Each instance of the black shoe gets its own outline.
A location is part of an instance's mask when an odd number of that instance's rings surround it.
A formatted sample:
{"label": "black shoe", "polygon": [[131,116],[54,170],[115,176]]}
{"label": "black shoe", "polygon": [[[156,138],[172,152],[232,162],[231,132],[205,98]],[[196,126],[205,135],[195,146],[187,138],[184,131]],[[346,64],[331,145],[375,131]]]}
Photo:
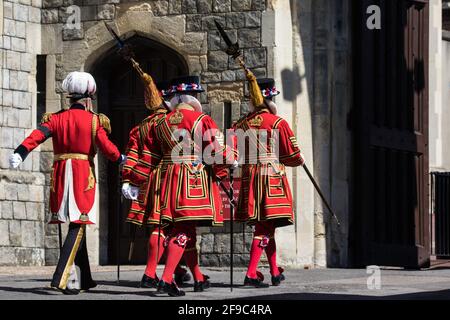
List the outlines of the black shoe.
{"label": "black shoe", "polygon": [[157,292],[160,293],[168,293],[169,296],[174,297],[185,296],[185,292],[184,291],[179,289],[175,282],[170,283],[170,284],[162,280],[158,283]]}
{"label": "black shoe", "polygon": [[250,278],[247,276],[246,275],[244,282],[244,286],[252,286],[256,288],[266,288],[270,286],[259,279],[257,277],[256,279]]}
{"label": "black shoe", "polygon": [[157,277],[153,278],[148,276],[144,274],[141,280],[139,287],[142,288],[157,288],[158,282],[159,281]]}
{"label": "black shoe", "polygon": [[67,289],[62,289],[58,287],[53,287],[51,288],[55,289],[60,292],[64,294],[65,295],[78,295],[80,292],[81,291],[77,289],[73,289],[65,288]]}
{"label": "black shoe", "polygon": [[175,274],[174,278],[176,283],[178,286],[182,286],[185,283],[191,280],[191,276],[190,275],[187,271],[185,269],[183,273],[175,273]]}
{"label": "black shoe", "polygon": [[279,286],[281,282],[285,280],[285,276],[281,273],[280,274],[276,276],[272,276],[271,279],[272,285],[275,286]]}
{"label": "black shoe", "polygon": [[87,286],[83,286],[80,291],[81,292],[89,291],[89,290],[94,288],[97,287],[97,283],[95,281],[91,280],[89,284]]}
{"label": "black shoe", "polygon": [[204,281],[195,281],[194,284],[194,292],[202,292],[210,287],[210,284],[209,279],[208,281],[204,275]]}

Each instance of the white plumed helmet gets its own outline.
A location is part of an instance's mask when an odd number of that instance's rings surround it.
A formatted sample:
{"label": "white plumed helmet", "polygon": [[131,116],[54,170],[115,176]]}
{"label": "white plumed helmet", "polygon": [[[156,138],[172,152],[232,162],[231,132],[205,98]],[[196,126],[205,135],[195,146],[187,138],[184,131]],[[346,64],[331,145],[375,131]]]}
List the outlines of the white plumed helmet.
{"label": "white plumed helmet", "polygon": [[81,72],[75,71],[69,73],[64,80],[62,84],[62,89],[74,97],[82,98],[83,97],[88,97],[96,93],[96,84],[95,80],[91,74],[86,72]]}

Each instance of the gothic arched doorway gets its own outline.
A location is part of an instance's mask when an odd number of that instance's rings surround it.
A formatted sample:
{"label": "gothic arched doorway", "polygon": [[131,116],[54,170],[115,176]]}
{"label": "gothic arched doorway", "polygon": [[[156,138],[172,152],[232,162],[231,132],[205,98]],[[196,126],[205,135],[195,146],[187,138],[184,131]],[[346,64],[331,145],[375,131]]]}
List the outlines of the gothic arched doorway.
{"label": "gothic arched doorway", "polygon": [[[104,54],[94,66],[92,72],[97,81],[98,89],[98,111],[107,115],[111,121],[112,131],[110,138],[118,147],[120,151],[124,153],[128,140],[130,130],[147,116],[148,112],[144,105],[143,85],[136,71],[132,68],[131,63],[124,60],[116,52],[116,47]],[[121,263],[139,264],[146,263],[148,231],[144,228],[137,228],[134,251],[131,261],[128,263],[128,251],[134,227],[124,222],[130,203],[126,200],[119,206],[118,166],[108,162],[100,156],[99,161],[100,207],[101,222],[100,227],[100,261],[111,263],[115,263],[119,249]],[[151,74],[156,82],[169,80],[175,76],[188,74],[187,64],[182,57],[173,50],[150,39],[139,36],[134,36],[125,41],[132,45],[136,58],[143,70]],[[120,217],[120,230],[118,226],[118,217]]]}

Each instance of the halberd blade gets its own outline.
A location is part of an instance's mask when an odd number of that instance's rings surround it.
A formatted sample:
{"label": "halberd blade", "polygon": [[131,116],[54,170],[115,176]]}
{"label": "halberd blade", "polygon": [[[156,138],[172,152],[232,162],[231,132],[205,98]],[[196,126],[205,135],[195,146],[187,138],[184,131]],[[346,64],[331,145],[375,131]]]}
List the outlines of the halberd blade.
{"label": "halberd blade", "polygon": [[109,32],[110,32],[118,43],[118,44],[120,48],[124,47],[125,43],[123,42],[117,34],[106,22],[105,20],[104,23]]}
{"label": "halberd blade", "polygon": [[227,47],[231,47],[233,45],[230,39],[220,24],[217,20],[214,20],[215,23],[218,30],[225,42],[227,46]]}

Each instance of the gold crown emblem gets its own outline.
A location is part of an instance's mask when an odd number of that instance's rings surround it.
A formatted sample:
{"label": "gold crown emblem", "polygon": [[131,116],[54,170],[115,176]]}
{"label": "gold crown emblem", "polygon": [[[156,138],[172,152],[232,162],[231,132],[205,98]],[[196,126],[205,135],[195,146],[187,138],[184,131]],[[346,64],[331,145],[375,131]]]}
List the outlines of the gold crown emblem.
{"label": "gold crown emblem", "polygon": [[183,114],[177,110],[175,113],[170,116],[169,121],[171,125],[177,125],[181,123],[183,119]]}
{"label": "gold crown emblem", "polygon": [[256,127],[260,127],[262,125],[263,121],[263,119],[261,115],[258,115],[252,119],[248,121],[250,125],[251,126]]}

